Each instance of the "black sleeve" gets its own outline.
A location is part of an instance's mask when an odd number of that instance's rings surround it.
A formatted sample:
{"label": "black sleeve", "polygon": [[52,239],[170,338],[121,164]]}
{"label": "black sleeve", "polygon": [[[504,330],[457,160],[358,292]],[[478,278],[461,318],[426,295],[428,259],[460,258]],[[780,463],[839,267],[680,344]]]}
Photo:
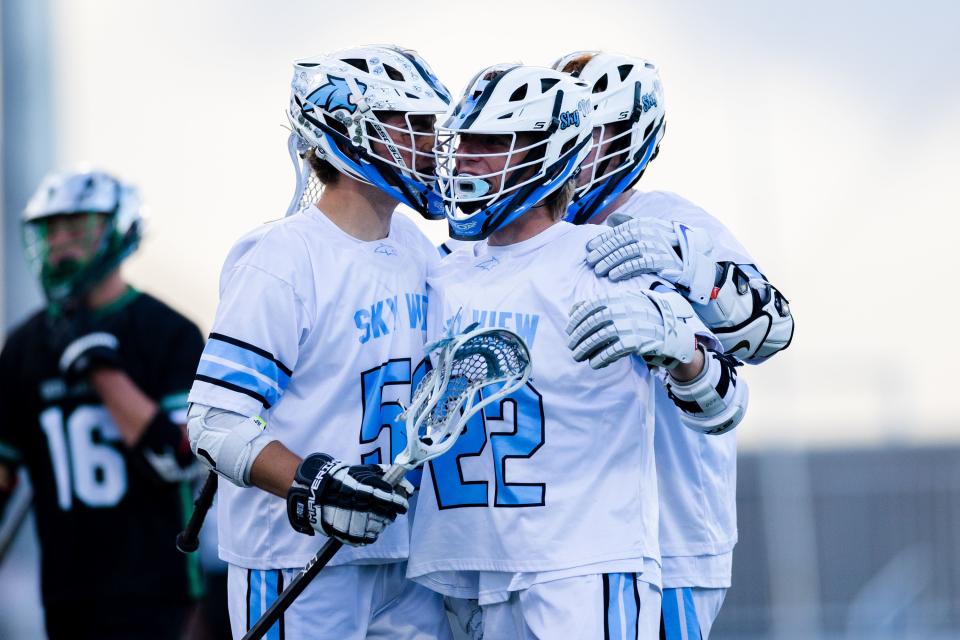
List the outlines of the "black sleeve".
{"label": "black sleeve", "polygon": [[[133,449],[143,456],[164,481],[178,481],[182,478],[176,469],[184,470],[196,463],[182,425],[186,422],[187,397],[195,374],[204,345],[203,337],[198,328],[178,314],[171,328],[156,339],[156,361],[160,372],[158,402],[159,410]],[[160,464],[167,465],[161,469]]]}
{"label": "black sleeve", "polygon": [[180,321],[164,342],[160,360],[162,362],[160,384],[160,404],[167,414],[186,409],[186,397],[192,385],[204,347],[204,340],[200,331],[195,325],[184,318],[180,317]]}

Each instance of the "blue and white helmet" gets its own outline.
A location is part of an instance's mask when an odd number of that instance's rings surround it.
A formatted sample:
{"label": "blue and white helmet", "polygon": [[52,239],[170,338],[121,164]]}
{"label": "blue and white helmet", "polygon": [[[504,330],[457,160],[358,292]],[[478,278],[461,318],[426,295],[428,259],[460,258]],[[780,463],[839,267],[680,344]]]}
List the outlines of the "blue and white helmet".
{"label": "blue and white helmet", "polygon": [[[446,209],[451,237],[463,240],[480,240],[508,224],[561,188],[577,173],[580,164],[589,151],[592,132],[590,91],[588,86],[566,74],[547,68],[501,64],[484,69],[471,80],[462,96],[438,128],[437,149],[437,184]],[[466,153],[459,149],[465,136],[509,136],[509,143],[503,150],[489,153]],[[501,171],[477,174],[464,167],[478,157],[503,166]]]}
{"label": "blue and white helmet", "polygon": [[634,185],[641,176],[648,164],[657,154],[665,129],[664,95],[657,67],[649,60],[613,53],[582,51],[569,54],[553,64],[554,69],[567,71],[590,86],[594,108],[593,125],[598,132],[593,145],[597,152],[580,167],[589,179],[578,188],[568,212],[567,220],[579,224],[585,223],[601,211],[620,194]]}
{"label": "blue and white helmet", "polygon": [[[31,267],[35,272],[50,304],[59,307],[70,301],[76,301],[104,278],[138,248],[143,232],[143,209],[137,189],[102,171],[79,170],[74,172],[52,173],[46,176],[28,203],[22,215],[24,247]],[[47,222],[50,218],[62,216],[95,216],[105,216],[106,222],[102,235],[96,241],[89,259],[81,261],[67,261],[54,264],[49,259],[50,246],[47,240]]]}
{"label": "blue and white helmet", "polygon": [[[450,93],[417,52],[390,45],[374,45],[355,48],[295,61],[288,117],[295,134],[299,152],[315,147],[317,156],[348,176],[376,187],[430,219],[443,218],[442,206],[435,192],[432,154],[417,151],[417,136],[434,136],[433,132],[414,131],[411,116],[424,115],[436,116],[445,112],[450,102]],[[400,112],[405,114],[406,127],[391,127],[377,116],[383,112]],[[408,167],[400,151],[406,151],[412,159]],[[302,178],[297,190],[303,191]]]}

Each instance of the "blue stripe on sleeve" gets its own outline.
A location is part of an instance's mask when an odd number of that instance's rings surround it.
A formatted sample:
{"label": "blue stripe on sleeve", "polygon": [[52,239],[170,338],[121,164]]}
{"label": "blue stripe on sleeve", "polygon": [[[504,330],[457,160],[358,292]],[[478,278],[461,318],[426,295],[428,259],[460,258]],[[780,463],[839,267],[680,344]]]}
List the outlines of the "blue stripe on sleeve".
{"label": "blue stripe on sleeve", "polygon": [[274,381],[281,391],[285,390],[291,378],[272,360],[242,347],[212,338],[207,343],[204,349],[204,354],[213,355],[255,371]]}
{"label": "blue stripe on sleeve", "polygon": [[202,358],[197,371],[197,376],[204,376],[244,389],[265,400],[268,407],[276,404],[280,397],[280,392],[273,386],[249,373],[228,367]]}

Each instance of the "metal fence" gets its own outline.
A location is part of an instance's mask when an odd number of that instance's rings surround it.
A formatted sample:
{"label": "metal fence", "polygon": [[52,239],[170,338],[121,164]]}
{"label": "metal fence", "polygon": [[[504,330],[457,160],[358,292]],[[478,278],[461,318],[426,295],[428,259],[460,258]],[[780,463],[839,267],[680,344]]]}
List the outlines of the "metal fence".
{"label": "metal fence", "polygon": [[760,452],[740,455],[738,498],[740,540],[735,553],[733,585],[713,632],[713,640],[834,640],[960,639],[960,446],[835,450],[819,452]]}

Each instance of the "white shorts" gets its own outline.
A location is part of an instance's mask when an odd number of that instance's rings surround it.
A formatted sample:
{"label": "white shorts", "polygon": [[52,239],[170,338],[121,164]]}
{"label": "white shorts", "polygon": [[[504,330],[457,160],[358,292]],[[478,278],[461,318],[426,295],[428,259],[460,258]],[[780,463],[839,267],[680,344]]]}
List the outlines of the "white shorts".
{"label": "white shorts", "polygon": [[[305,589],[264,637],[268,640],[423,640],[453,640],[441,596],[405,578],[406,562],[376,565],[343,565],[324,568]],[[277,595],[301,569],[267,570],[252,570],[230,565],[228,571],[228,606],[233,637],[239,640],[276,599]]]}
{"label": "white shorts", "polygon": [[660,592],[658,587],[637,579],[634,573],[616,573],[579,576],[535,584],[526,589],[512,592],[506,602],[482,605],[483,637],[498,640],[540,640],[562,638],[581,640],[657,640],[660,620]]}
{"label": "white shorts", "polygon": [[708,588],[686,587],[664,589],[662,601],[662,630],[661,637],[665,640],[707,640],[715,620],[722,606],[727,589],[723,588]]}

